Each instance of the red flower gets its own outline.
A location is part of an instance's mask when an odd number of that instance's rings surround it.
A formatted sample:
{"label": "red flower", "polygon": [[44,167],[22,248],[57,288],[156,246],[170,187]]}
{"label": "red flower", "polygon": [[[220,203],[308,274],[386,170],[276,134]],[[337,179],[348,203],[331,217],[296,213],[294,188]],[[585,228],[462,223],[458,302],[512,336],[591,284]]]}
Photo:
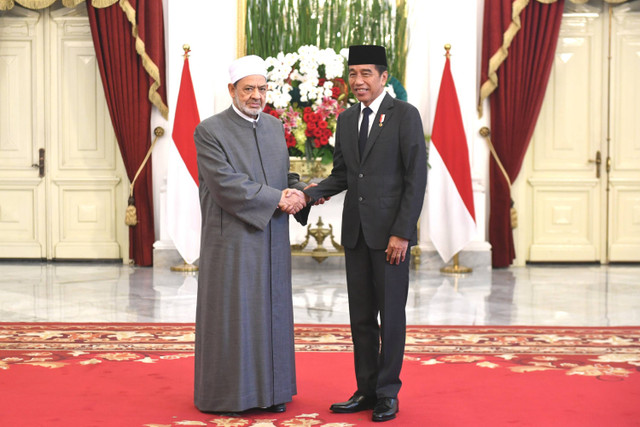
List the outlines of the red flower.
{"label": "red flower", "polygon": [[323,128],[321,129],[326,129],[328,127],[328,123],[324,120],[318,122],[318,127]]}
{"label": "red flower", "polygon": [[313,123],[314,126],[318,124],[317,123],[320,119],[320,117],[318,113],[312,112],[313,113],[305,114],[304,117],[304,121],[308,123],[306,124],[310,124]]}
{"label": "red flower", "polygon": [[297,142],[294,135],[293,134],[289,132],[285,132],[285,136],[286,144],[288,148],[295,147],[297,144]]}
{"label": "red flower", "polygon": [[303,111],[305,114],[309,114],[313,112],[312,108],[308,106],[306,107],[305,107]]}
{"label": "red flower", "polygon": [[332,89],[332,96],[334,99],[338,99],[342,92],[340,88],[334,86]]}
{"label": "red flower", "polygon": [[313,129],[313,136],[317,138],[319,138],[323,136],[323,133],[321,129],[316,127],[317,128]]}

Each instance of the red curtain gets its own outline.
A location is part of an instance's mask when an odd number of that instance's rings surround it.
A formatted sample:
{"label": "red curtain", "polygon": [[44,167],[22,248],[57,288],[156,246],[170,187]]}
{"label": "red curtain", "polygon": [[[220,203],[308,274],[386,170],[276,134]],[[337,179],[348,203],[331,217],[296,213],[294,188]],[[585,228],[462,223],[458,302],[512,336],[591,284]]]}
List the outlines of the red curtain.
{"label": "red curtain", "polygon": [[[532,0],[520,13],[521,27],[513,39],[508,51],[508,56],[497,70],[498,86],[490,96],[491,126],[491,138],[498,156],[513,183],[518,175],[541,108],[554,58],[565,0],[546,5]],[[492,263],[494,267],[508,267],[516,257],[510,220],[511,199],[509,185],[492,156],[490,162],[490,201],[489,240],[492,246]],[[481,81],[485,82],[488,77],[489,59],[503,46],[503,36],[511,23],[514,0],[485,0]]]}
{"label": "red curtain", "polygon": [[[150,120],[152,105],[149,99],[155,90],[166,106],[164,43],[164,30],[161,0],[129,0],[129,17],[135,17],[139,37],[144,43],[145,57],[136,51],[136,39],[132,33],[132,23],[125,12],[124,8],[117,4],[99,9],[87,2],[88,14],[99,68],[111,118],[129,180],[133,180],[151,144]],[[134,195],[138,224],[129,228],[130,258],[139,266],[149,266],[153,264],[154,221],[151,159],[150,158],[135,182]],[[149,69],[150,60],[157,67],[158,81],[150,76],[143,63],[145,60]]]}

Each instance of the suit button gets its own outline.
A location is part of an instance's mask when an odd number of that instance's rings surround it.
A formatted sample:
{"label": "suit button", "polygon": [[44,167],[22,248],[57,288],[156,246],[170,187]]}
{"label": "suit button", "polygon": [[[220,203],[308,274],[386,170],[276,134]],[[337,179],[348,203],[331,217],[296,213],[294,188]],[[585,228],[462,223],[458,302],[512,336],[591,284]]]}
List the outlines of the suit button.
{"label": "suit button", "polygon": [[363,201],[363,197],[361,195],[358,200],[361,202]]}
{"label": "suit button", "polygon": [[357,176],[360,178],[363,178],[364,176],[365,175],[361,173]]}

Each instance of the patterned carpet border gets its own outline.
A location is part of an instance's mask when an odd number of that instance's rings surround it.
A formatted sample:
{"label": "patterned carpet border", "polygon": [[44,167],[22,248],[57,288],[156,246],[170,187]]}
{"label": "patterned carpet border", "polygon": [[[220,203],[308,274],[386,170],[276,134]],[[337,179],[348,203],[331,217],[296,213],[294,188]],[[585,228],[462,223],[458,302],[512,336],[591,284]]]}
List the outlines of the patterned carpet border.
{"label": "patterned carpet border", "polygon": [[0,323],[0,349],[7,350],[36,351],[123,351],[152,352],[156,351],[167,352],[193,352],[194,346],[195,332],[193,324],[167,324],[99,323]]}
{"label": "patterned carpet border", "polygon": [[[406,354],[531,354],[600,355],[615,354],[622,358],[637,357],[640,352],[640,327],[581,327],[471,326],[408,326],[407,332]],[[0,323],[0,349],[23,351],[104,351],[193,352],[195,335],[193,324],[137,324],[113,323],[109,324],[87,323]],[[296,352],[352,352],[352,347],[349,327],[344,325],[295,325]]]}
{"label": "patterned carpet border", "polygon": [[[252,411],[235,415],[199,413],[192,405],[190,383],[184,380],[184,374],[193,375],[194,324],[0,323],[0,378],[7,381],[11,407],[20,407],[19,415],[5,425],[119,425],[134,412],[142,420],[135,425],[163,427],[191,425],[291,427],[372,425],[360,414],[333,414],[328,411],[327,390],[334,390],[316,373],[321,359],[342,361],[349,366],[352,356],[322,353],[352,352],[350,328],[344,325],[295,325],[297,367],[307,366],[298,373],[307,376],[303,384],[310,384],[305,399],[297,398],[283,415]],[[640,327],[591,328],[459,326],[409,326],[407,332],[404,374],[414,381],[406,381],[407,401],[416,402],[404,408],[398,425],[423,426],[425,405],[432,404],[432,396],[425,397],[425,384],[432,382],[449,388],[439,392],[445,401],[453,398],[455,403],[445,403],[443,408],[459,408],[458,402],[468,402],[453,396],[471,396],[471,404],[463,407],[476,422],[488,403],[475,390],[480,381],[486,389],[517,384],[518,398],[535,408],[518,414],[528,426],[533,416],[538,416],[536,425],[587,425],[570,423],[580,410],[593,410],[588,425],[632,425],[628,420],[638,420],[636,398],[640,375]],[[101,406],[91,402],[93,398],[117,400],[124,393],[118,373],[140,373],[140,388],[133,388],[129,405],[118,402],[116,411],[96,423],[99,415],[89,412],[92,418],[86,422],[74,422],[55,415],[56,424],[46,412],[51,409],[51,388],[61,395],[59,402],[68,402],[67,389],[71,389],[78,400],[78,413]],[[464,415],[452,423],[450,410],[442,409],[434,425],[513,425],[515,417],[499,403],[507,400],[493,402],[493,411],[501,415],[500,421],[496,422],[494,412],[482,423],[470,422]],[[578,378],[580,390],[606,390],[601,393],[590,392],[591,400],[586,400],[583,393],[576,401],[575,394],[567,391],[559,401],[550,398],[540,406],[539,390],[547,390],[551,387],[571,387],[565,390],[576,390],[574,378]],[[181,390],[170,399],[159,397],[163,411],[148,404],[149,390],[165,393],[174,388]],[[96,384],[108,378],[104,385],[107,394],[93,394]],[[93,381],[69,379],[75,374],[92,375]],[[61,388],[58,382],[61,377],[70,383]],[[57,380],[42,384],[42,377]],[[45,404],[38,404],[33,396],[39,396]],[[5,406],[0,412],[2,420],[7,411]],[[21,405],[29,405],[27,415]],[[523,389],[529,397],[521,399]],[[56,404],[54,412],[63,406]],[[467,379],[463,387],[458,384]]]}

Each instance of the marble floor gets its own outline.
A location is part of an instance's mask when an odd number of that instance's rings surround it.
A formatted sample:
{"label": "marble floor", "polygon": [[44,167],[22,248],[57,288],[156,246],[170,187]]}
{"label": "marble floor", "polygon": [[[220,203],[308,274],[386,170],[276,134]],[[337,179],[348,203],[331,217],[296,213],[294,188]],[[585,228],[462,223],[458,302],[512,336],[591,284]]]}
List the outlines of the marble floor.
{"label": "marble floor", "polygon": [[[411,271],[411,283],[407,309],[408,323],[418,325],[524,325],[549,326],[640,326],[640,265],[535,265],[495,270],[483,269],[459,277],[447,276],[424,267]],[[193,322],[195,314],[197,275],[173,272],[168,269],[135,267],[114,263],[0,262],[0,322]],[[339,263],[329,264],[306,263],[304,268],[293,268],[293,294],[296,324],[348,324],[347,294],[343,268]]]}

